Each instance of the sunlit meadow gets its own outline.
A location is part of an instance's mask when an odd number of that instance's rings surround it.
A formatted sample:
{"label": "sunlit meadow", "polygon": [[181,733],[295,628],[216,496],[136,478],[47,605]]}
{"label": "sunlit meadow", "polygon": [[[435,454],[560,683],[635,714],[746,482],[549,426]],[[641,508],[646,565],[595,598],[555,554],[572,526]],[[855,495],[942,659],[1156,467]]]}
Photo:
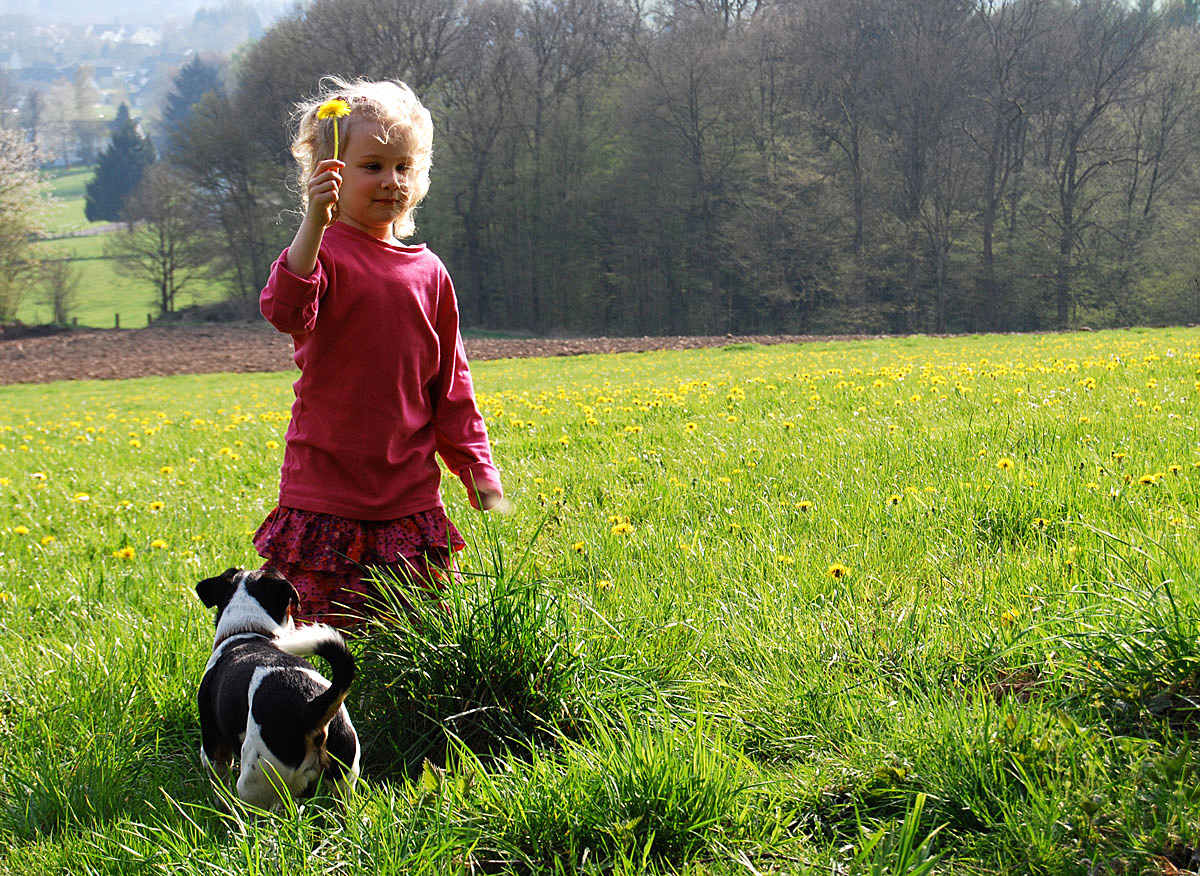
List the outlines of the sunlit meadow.
{"label": "sunlit meadow", "polygon": [[[1181,873],[1200,863],[1200,749],[1194,746],[1199,689],[1200,329],[1168,329],[1027,337],[929,338],[474,363],[475,386],[514,512],[502,517],[472,512],[455,480],[443,487],[452,517],[466,536],[462,618],[490,600],[496,580],[515,581],[538,607],[520,632],[547,643],[538,665],[560,667],[561,696],[540,698],[539,732],[509,749],[468,745],[463,714],[424,714],[460,740],[420,749],[375,731],[368,761],[381,766],[345,807],[307,804],[272,816],[222,811],[199,767],[194,694],[211,642],[211,619],[192,592],[196,579],[257,562],[249,536],[273,504],[294,374],[228,375],[0,388],[0,727],[0,866],[16,873],[395,873],[508,872],[867,873]],[[370,710],[376,653],[362,643],[364,724]],[[478,662],[484,674],[509,659],[502,636]],[[422,641],[409,636],[405,660],[430,668]]]}

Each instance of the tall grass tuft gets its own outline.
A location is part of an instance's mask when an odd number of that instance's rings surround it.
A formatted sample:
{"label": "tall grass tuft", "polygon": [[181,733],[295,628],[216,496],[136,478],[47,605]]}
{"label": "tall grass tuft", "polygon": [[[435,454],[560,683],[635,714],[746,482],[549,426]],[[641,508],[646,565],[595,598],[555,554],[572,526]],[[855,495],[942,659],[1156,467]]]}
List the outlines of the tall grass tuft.
{"label": "tall grass tuft", "polygon": [[421,591],[390,570],[377,571],[375,578],[379,593],[375,616],[361,642],[359,690],[364,692],[355,714],[372,768],[385,774],[410,773],[427,759],[442,763],[450,740],[456,740],[475,753],[490,754],[513,748],[522,750],[551,741],[561,732],[568,732],[577,718],[587,670],[583,647],[569,620],[562,589],[523,574],[524,564],[508,567],[497,549],[486,572],[459,575],[440,595]]}
{"label": "tall grass tuft", "polygon": [[1200,607],[1197,603],[1197,589],[1200,579],[1181,559],[1157,545],[1176,575],[1156,581],[1151,578],[1159,562],[1142,548],[1132,548],[1134,556],[1126,558],[1127,580],[1112,580],[1094,596],[1094,601],[1064,618],[1063,631],[1049,637],[1048,645],[1058,650],[1071,691],[1070,702],[1100,711],[1117,729],[1147,733],[1164,724],[1194,726],[1200,714]]}

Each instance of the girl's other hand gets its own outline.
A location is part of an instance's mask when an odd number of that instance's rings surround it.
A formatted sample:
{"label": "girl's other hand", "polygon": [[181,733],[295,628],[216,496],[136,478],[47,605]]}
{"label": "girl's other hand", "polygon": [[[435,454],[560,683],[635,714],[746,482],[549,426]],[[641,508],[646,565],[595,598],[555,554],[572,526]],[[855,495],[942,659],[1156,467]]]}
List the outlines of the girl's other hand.
{"label": "girl's other hand", "polygon": [[334,222],[337,201],[342,180],[340,172],[345,166],[344,162],[334,159],[328,159],[319,163],[308,183],[308,214],[310,218],[326,227]]}

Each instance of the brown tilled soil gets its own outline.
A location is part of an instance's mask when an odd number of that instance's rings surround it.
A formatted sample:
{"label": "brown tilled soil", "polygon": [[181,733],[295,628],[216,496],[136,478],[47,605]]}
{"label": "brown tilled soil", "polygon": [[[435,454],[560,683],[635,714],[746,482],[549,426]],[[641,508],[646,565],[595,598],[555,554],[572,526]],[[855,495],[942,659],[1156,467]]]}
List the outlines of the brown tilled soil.
{"label": "brown tilled soil", "polygon": [[[86,329],[52,332],[18,326],[0,327],[0,384],[31,383],[78,379],[114,379],[194,373],[280,371],[293,369],[291,339],[262,322],[164,325],[122,330]],[[697,348],[739,343],[773,344],[787,342],[849,340],[852,336],[720,336],[539,339],[467,339],[466,346],[470,360]]]}

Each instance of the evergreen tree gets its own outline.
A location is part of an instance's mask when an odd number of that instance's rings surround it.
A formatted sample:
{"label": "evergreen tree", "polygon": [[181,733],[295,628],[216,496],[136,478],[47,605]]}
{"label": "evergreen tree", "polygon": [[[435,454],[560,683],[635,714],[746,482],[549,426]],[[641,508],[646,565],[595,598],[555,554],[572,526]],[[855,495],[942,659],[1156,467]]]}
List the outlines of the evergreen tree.
{"label": "evergreen tree", "polygon": [[214,64],[207,63],[198,55],[181,67],[173,79],[173,85],[163,111],[163,124],[168,137],[174,137],[192,114],[194,108],[206,94],[213,92],[222,93],[223,87],[220,71]]}
{"label": "evergreen tree", "polygon": [[127,106],[122,103],[113,124],[110,143],[100,154],[95,175],[85,188],[85,215],[89,221],[118,221],[124,218],[124,201],[140,182],[146,168],[155,162],[154,146],[131,118]]}

